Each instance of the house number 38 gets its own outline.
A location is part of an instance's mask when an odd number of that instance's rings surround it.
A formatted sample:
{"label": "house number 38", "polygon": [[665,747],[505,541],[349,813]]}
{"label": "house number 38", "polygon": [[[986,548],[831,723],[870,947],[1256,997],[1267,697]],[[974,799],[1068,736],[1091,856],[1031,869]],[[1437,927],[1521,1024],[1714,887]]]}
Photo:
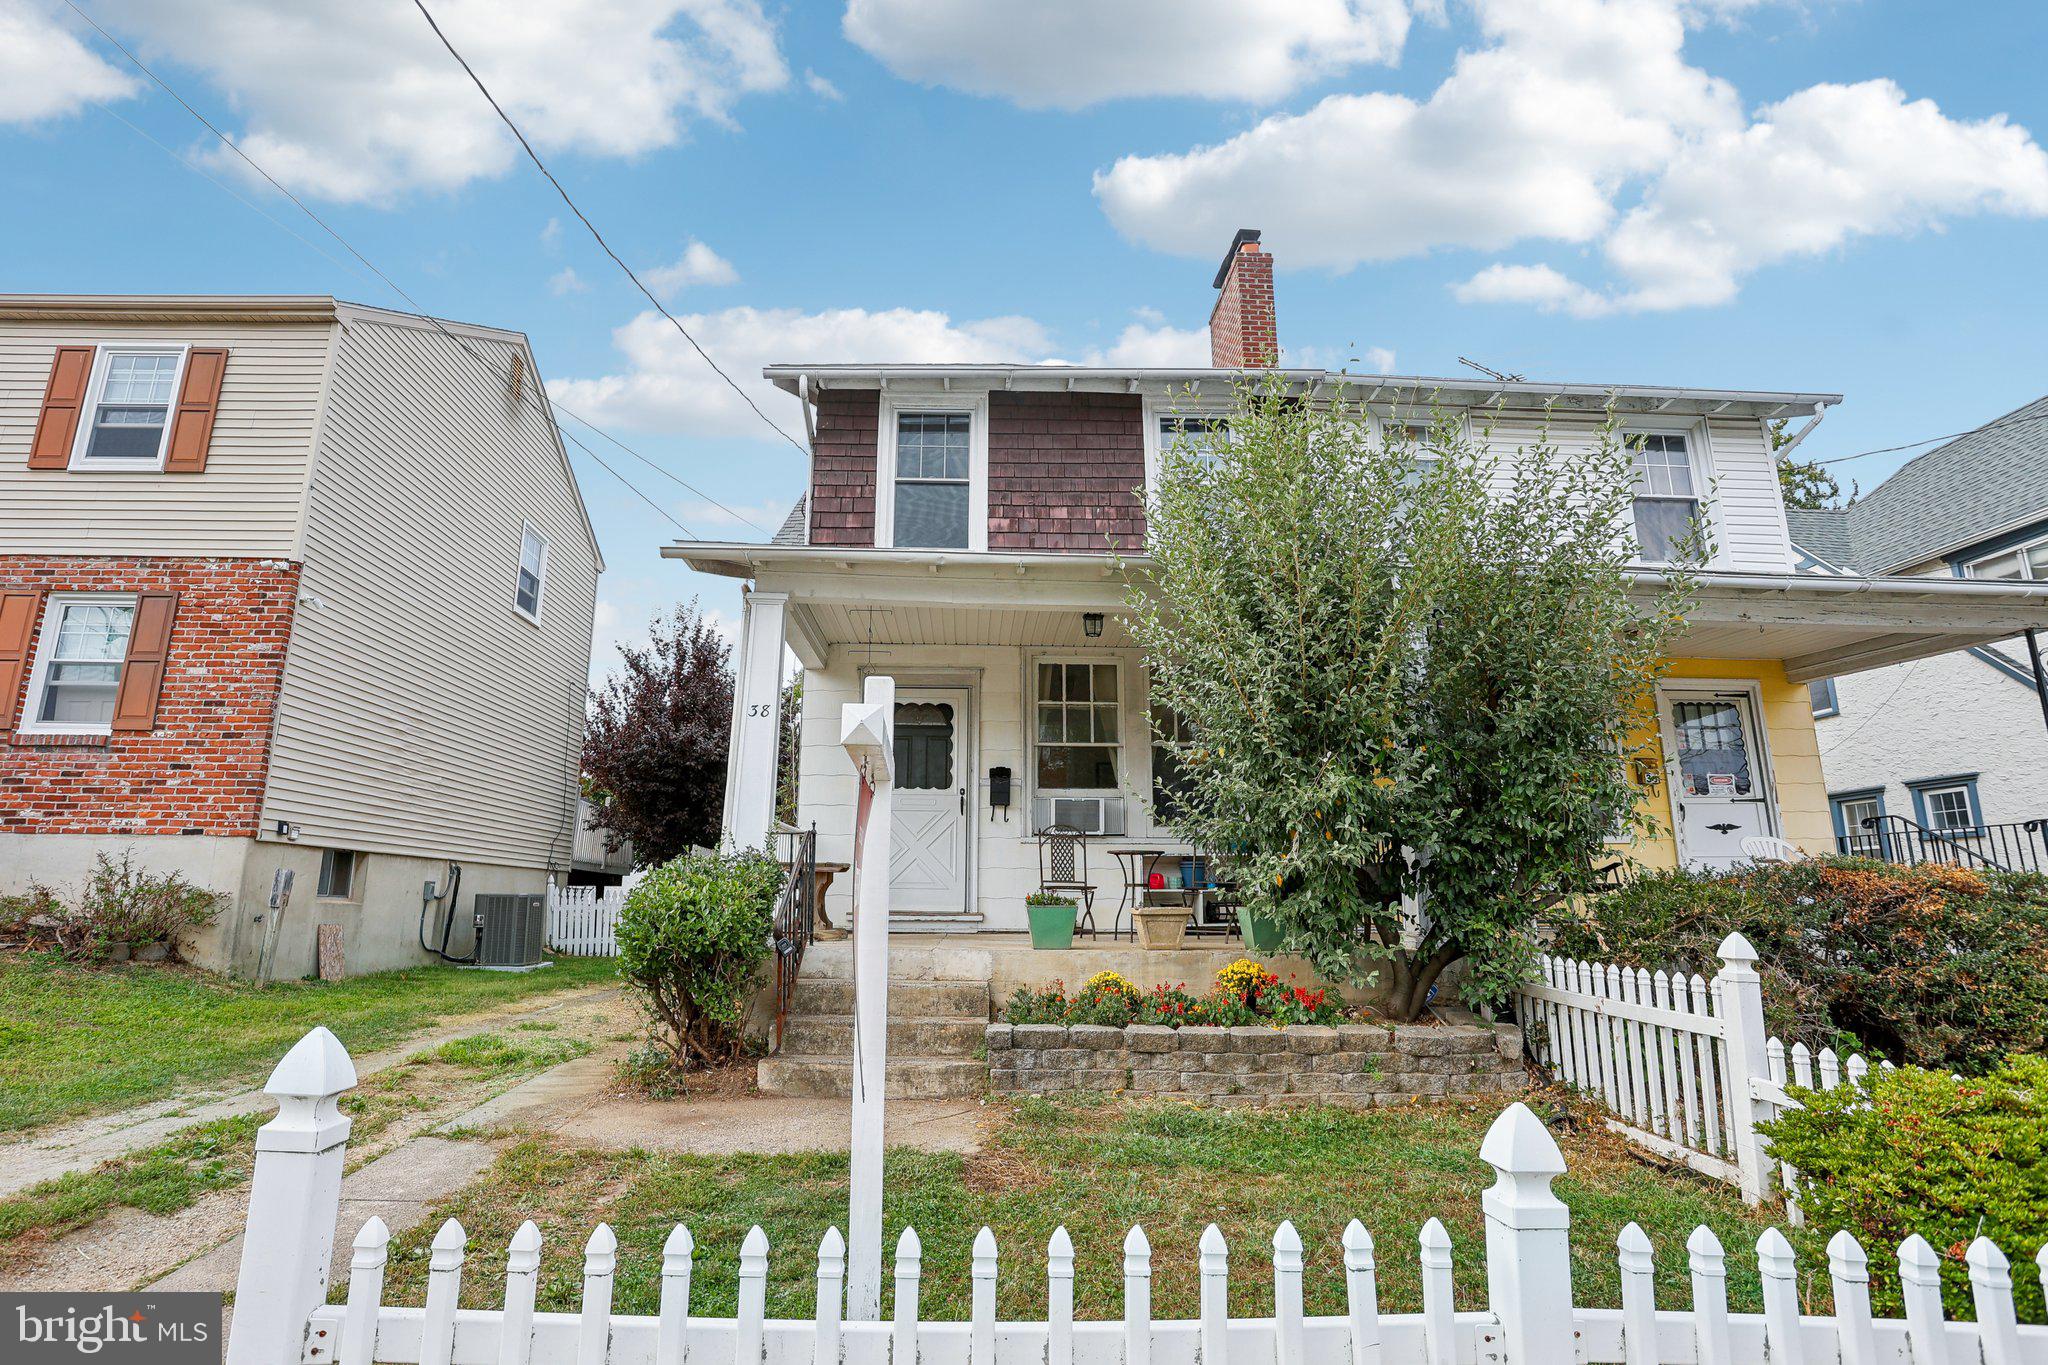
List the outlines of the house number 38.
{"label": "house number 38", "polygon": [[770,714],[770,705],[762,703],[749,704],[747,714],[751,717],[764,717]]}

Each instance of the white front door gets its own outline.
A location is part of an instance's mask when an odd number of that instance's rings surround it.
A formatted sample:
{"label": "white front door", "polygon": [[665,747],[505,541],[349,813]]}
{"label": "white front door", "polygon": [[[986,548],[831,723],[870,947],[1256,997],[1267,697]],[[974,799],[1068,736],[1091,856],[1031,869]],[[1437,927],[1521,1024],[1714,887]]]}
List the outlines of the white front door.
{"label": "white front door", "polygon": [[1662,695],[1663,726],[1671,760],[1672,802],[1679,860],[1684,867],[1705,870],[1725,869],[1745,860],[1742,845],[1746,838],[1774,833],[1775,819],[1764,756],[1759,746],[1754,701],[1748,692],[1666,691]]}
{"label": "white front door", "polygon": [[895,709],[894,765],[896,774],[890,867],[891,914],[961,914],[967,909],[968,869],[967,789],[971,786],[968,693],[965,689],[906,688],[899,691]]}

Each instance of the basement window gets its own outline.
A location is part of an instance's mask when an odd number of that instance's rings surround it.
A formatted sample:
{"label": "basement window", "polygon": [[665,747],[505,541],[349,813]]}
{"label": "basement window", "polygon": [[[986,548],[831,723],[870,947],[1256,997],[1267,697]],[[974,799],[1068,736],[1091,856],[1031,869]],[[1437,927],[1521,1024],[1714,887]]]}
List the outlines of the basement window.
{"label": "basement window", "polygon": [[317,894],[321,899],[355,900],[361,855],[351,850],[329,848],[322,851]]}

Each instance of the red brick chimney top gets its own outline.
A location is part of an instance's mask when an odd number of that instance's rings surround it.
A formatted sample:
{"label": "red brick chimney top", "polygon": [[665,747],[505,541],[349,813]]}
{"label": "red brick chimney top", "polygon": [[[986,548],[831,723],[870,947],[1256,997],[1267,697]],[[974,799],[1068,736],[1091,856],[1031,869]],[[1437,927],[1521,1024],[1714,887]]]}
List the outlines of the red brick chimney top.
{"label": "red brick chimney top", "polygon": [[1272,258],[1261,250],[1259,230],[1239,229],[1215,277],[1213,287],[1220,291],[1209,322],[1212,366],[1233,369],[1260,369],[1277,365],[1279,354],[1272,276]]}

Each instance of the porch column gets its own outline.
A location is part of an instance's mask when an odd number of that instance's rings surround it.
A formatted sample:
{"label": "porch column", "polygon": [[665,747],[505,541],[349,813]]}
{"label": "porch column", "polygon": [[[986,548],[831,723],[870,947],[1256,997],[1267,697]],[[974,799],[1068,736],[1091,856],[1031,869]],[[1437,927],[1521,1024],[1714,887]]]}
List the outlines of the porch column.
{"label": "porch column", "polygon": [[744,596],[722,822],[726,850],[766,848],[774,825],[780,716],[779,712],[787,594],[746,590]]}

